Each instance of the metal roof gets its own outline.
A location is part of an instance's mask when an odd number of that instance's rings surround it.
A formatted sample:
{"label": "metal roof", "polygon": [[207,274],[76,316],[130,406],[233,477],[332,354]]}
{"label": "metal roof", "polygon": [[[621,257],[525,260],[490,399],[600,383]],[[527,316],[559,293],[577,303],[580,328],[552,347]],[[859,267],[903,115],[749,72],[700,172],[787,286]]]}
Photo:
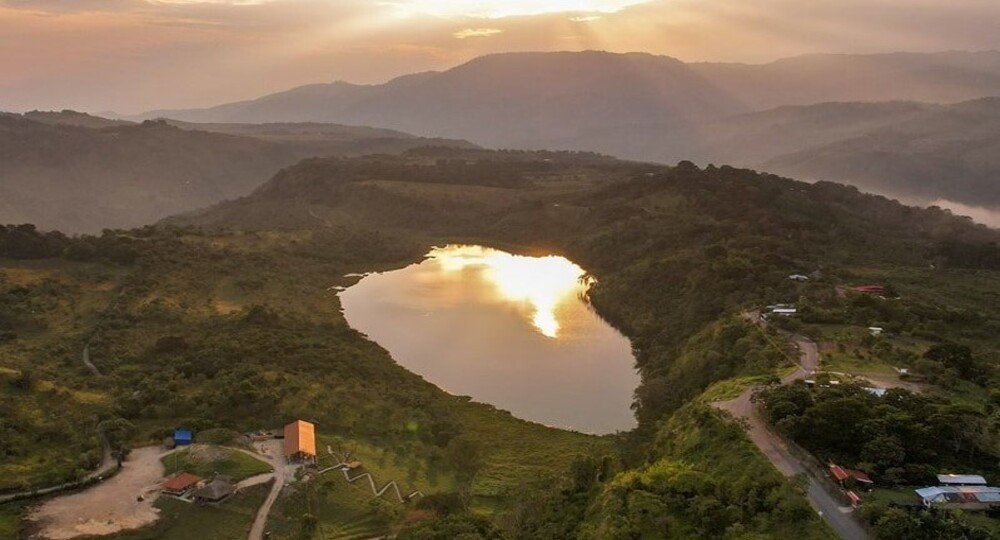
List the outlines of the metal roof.
{"label": "metal roof", "polygon": [[302,420],[298,420],[289,424],[284,427],[284,454],[288,456],[300,453],[312,456],[316,456],[315,432],[315,428],[314,424]]}
{"label": "metal roof", "polygon": [[985,486],[934,486],[914,490],[924,501],[931,502],[964,503],[995,503],[1000,502],[1000,488]]}
{"label": "metal roof", "polygon": [[885,388],[871,387],[864,387],[863,390],[878,397],[882,397],[886,394],[887,390]]}
{"label": "metal roof", "polygon": [[938,474],[937,477],[938,481],[942,484],[949,485],[982,485],[984,486],[988,484],[987,480],[982,476],[978,475],[960,474]]}

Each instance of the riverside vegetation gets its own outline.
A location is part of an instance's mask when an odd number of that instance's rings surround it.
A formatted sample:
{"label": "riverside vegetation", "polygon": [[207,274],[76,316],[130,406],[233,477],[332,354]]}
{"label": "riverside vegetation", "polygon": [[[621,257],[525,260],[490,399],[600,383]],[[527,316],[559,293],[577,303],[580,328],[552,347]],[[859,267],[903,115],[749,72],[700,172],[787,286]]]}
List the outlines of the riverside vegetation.
{"label": "riverside vegetation", "polygon": [[[953,382],[940,399],[963,400],[995,437],[997,362],[998,233],[936,209],[920,210],[830,183],[809,184],[727,167],[657,166],[574,153],[497,152],[435,148],[411,151],[403,156],[308,160],[283,171],[249,196],[146,228],[73,238],[20,225],[0,229],[0,318],[5,385],[2,422],[4,490],[79,476],[98,460],[97,422],[120,421],[124,446],[154,442],[173,427],[255,429],[298,416],[316,422],[323,437],[340,437],[404,464],[410,480],[431,494],[410,508],[378,503],[365,514],[375,531],[396,531],[401,538],[545,538],[726,537],[832,537],[794,484],[783,479],[745,438],[739,427],[697,398],[713,383],[735,377],[768,376],[789,365],[792,356],[779,337],[744,320],[739,312],[767,303],[820,297],[859,279],[893,279],[901,296],[921,300],[895,308],[855,305],[840,322],[855,325],[881,324],[920,337],[916,353]],[[642,380],[633,405],[640,425],[631,433],[596,437],[546,428],[443,392],[396,365],[384,350],[346,326],[331,286],[351,284],[348,273],[399,267],[420,257],[431,245],[449,242],[474,242],[522,252],[564,254],[598,279],[589,296],[599,313],[631,339]],[[338,486],[331,477],[291,496],[274,518],[282,537],[311,537],[337,517]],[[967,347],[975,369],[928,355],[933,345]],[[997,456],[996,438],[985,438],[968,463]],[[789,273],[818,271],[808,290],[786,278]],[[906,456],[877,471],[936,463]],[[90,373],[79,358],[86,343],[102,376]],[[873,517],[875,532],[894,524]],[[808,415],[808,402],[788,414]],[[964,523],[967,530],[990,530],[985,525]]]}

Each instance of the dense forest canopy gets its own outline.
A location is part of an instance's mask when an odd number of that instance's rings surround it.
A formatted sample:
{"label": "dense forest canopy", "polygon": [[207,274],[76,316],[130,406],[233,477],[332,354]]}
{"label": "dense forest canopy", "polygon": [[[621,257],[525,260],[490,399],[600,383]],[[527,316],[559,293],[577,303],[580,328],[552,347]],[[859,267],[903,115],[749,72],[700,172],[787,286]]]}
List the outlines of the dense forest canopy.
{"label": "dense forest canopy", "polygon": [[[809,184],[731,167],[662,166],[613,160],[593,154],[425,148],[398,156],[315,159],[287,168],[247,197],[136,230],[72,237],[20,225],[0,228],[0,304],[9,307],[1,325],[7,384],[45,406],[73,409],[80,425],[118,419],[134,424],[133,443],[154,441],[174,427],[253,429],[295,417],[309,418],[328,433],[407,453],[427,464],[426,474],[448,479],[458,496],[419,509],[428,519],[400,537],[433,538],[463,533],[527,538],[642,537],[667,528],[679,537],[826,537],[827,533],[792,485],[781,479],[735,427],[698,397],[715,383],[737,377],[769,377],[792,363],[779,335],[747,321],[744,312],[774,302],[801,301],[803,317],[790,325],[883,323],[894,332],[922,340],[918,359],[927,373],[977,396],[967,414],[942,401],[898,394],[898,408],[935,415],[968,414],[989,427],[997,416],[980,397],[997,384],[997,312],[990,304],[1000,293],[995,259],[1000,234],[939,209],[918,209],[832,183]],[[433,244],[478,241],[522,253],[563,253],[598,279],[589,296],[598,312],[631,339],[643,382],[636,392],[637,430],[619,437],[596,438],[544,428],[440,391],[397,366],[386,352],[347,326],[330,286],[351,284],[344,274],[397,267],[417,259]],[[893,456],[887,436],[875,432],[855,456],[836,440],[816,440],[811,450],[874,465],[874,471],[900,481],[949,462],[934,456]],[[827,394],[790,395],[774,419],[794,438],[821,422]],[[863,279],[882,279],[896,288],[900,302],[840,297],[834,291]],[[65,454],[32,481],[80,474],[96,457]],[[28,423],[9,422],[2,427],[27,445],[43,446],[52,434]],[[951,440],[973,463],[997,458],[989,440]],[[878,427],[902,412],[870,406],[868,424]],[[91,378],[77,356],[86,344],[103,377]],[[75,430],[74,449],[93,444],[94,429]],[[787,279],[798,271],[814,276],[806,286]],[[489,501],[489,520],[468,511]],[[867,396],[855,392],[844,397],[867,407]],[[287,507],[301,509],[310,494]]]}

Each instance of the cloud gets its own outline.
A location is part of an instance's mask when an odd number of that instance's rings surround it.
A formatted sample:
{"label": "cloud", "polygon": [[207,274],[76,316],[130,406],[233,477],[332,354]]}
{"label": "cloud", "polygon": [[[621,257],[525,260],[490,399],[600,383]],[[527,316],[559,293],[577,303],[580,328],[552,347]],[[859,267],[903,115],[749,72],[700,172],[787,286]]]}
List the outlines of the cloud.
{"label": "cloud", "polygon": [[453,33],[452,36],[458,39],[463,39],[481,37],[488,37],[503,33],[503,30],[495,28],[467,28]]}

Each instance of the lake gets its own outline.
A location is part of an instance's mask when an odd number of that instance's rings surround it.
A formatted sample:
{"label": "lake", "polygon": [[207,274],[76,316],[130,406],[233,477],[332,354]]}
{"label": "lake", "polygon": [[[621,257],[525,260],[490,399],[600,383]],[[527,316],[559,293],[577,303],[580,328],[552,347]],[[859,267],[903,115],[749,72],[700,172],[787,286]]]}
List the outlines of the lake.
{"label": "lake", "polygon": [[399,364],[452,394],[464,395],[509,411],[518,417],[551,426],[598,434],[632,429],[636,423],[630,408],[633,393],[639,382],[629,341],[596,314],[585,298],[591,283],[584,270],[562,256],[528,257],[480,246],[451,245],[432,249],[423,261],[395,271],[369,274],[339,294],[348,324],[388,350]]}

